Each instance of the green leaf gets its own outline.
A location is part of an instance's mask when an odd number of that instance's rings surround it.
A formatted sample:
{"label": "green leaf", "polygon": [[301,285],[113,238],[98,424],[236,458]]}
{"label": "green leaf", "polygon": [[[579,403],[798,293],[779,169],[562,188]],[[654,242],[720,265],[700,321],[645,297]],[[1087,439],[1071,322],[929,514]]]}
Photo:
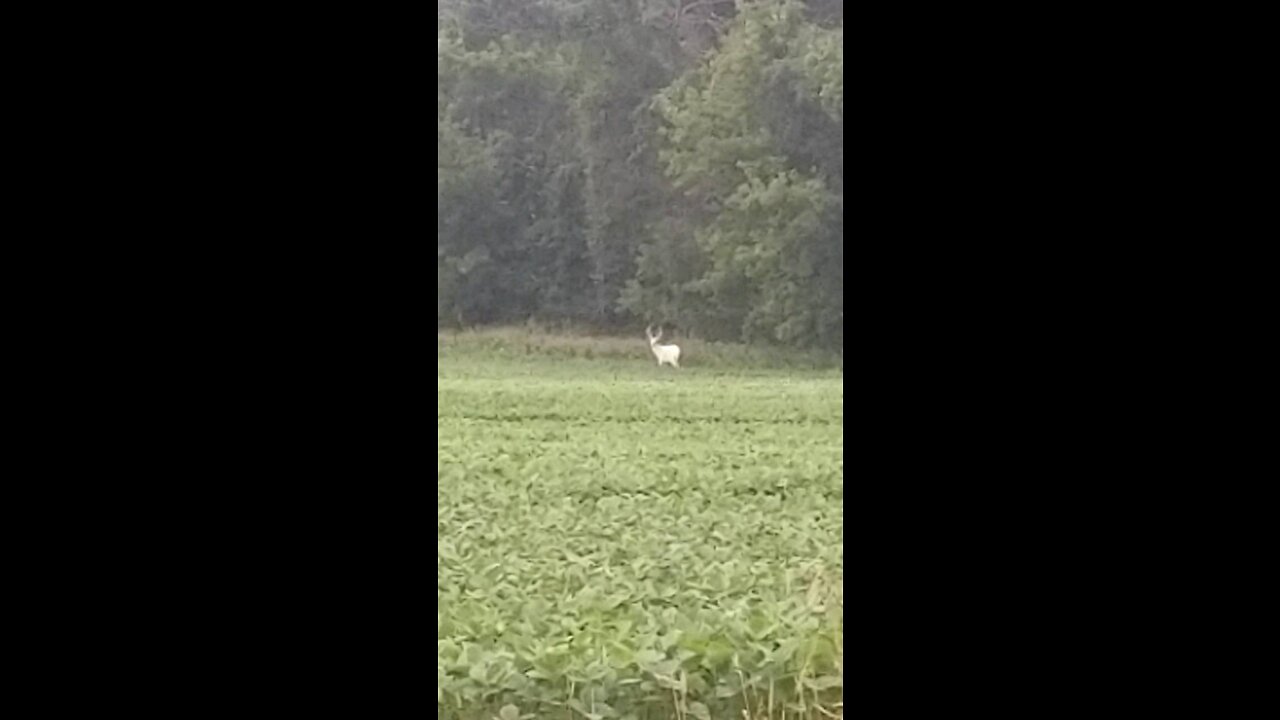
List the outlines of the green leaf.
{"label": "green leaf", "polygon": [[822,691],[836,687],[841,687],[843,683],[842,677],[838,676],[823,676],[815,679],[809,677],[804,680],[805,685],[815,690]]}

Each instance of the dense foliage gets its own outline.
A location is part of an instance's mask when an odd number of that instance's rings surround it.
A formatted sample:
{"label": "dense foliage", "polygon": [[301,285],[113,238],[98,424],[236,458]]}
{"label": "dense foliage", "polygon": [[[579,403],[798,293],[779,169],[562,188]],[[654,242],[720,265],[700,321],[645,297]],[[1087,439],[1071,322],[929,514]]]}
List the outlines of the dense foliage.
{"label": "dense foliage", "polygon": [[638,351],[629,360],[605,347],[525,348],[509,342],[483,344],[438,340],[437,717],[476,719],[532,717],[580,718],[825,718],[843,715],[843,380],[837,372],[702,367],[662,372]]}
{"label": "dense foliage", "polygon": [[617,328],[659,320],[707,339],[742,340],[835,350],[843,349],[843,3],[821,0],[438,0],[438,327],[537,321]]}

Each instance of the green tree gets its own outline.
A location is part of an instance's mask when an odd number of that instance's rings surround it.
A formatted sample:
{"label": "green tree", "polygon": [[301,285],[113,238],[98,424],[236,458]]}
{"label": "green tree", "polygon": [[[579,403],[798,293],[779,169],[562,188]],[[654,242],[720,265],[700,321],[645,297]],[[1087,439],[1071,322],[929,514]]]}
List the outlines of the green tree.
{"label": "green tree", "polygon": [[[627,300],[640,313],[663,301],[674,302],[683,322],[708,335],[806,346],[843,347],[843,75],[842,30],[827,30],[807,21],[801,3],[777,0],[744,4],[717,52],[659,96],[655,107],[664,121],[662,162],[680,201],[685,242],[669,237],[652,237]],[[648,258],[676,253],[701,257],[676,267]],[[689,268],[698,268],[698,277],[688,278]]]}
{"label": "green tree", "polygon": [[646,321],[667,321],[707,337],[758,340],[801,346],[843,347],[843,5],[815,0],[440,0],[438,9],[438,318],[441,323],[473,324],[543,319],[618,328]]}

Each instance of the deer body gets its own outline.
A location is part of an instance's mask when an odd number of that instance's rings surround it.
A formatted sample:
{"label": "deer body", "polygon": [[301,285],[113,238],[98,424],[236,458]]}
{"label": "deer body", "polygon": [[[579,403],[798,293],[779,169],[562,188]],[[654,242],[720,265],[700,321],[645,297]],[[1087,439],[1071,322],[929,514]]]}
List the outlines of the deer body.
{"label": "deer body", "polygon": [[679,369],[679,361],[681,350],[679,346],[672,344],[660,344],[662,333],[661,328],[655,336],[652,331],[652,327],[646,328],[646,335],[649,341],[651,349],[660,367],[668,364],[675,368]]}

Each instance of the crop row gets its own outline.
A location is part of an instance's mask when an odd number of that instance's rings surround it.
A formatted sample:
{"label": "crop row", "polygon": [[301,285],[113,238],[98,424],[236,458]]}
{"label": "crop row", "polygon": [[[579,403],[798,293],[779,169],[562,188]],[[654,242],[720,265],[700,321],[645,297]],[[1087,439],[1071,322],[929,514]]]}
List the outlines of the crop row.
{"label": "crop row", "polygon": [[611,718],[730,717],[823,717],[840,714],[843,691],[843,386],[838,378],[798,382],[732,379],[622,382],[585,377],[539,384],[473,378],[438,381],[437,715],[451,718],[564,717]]}

